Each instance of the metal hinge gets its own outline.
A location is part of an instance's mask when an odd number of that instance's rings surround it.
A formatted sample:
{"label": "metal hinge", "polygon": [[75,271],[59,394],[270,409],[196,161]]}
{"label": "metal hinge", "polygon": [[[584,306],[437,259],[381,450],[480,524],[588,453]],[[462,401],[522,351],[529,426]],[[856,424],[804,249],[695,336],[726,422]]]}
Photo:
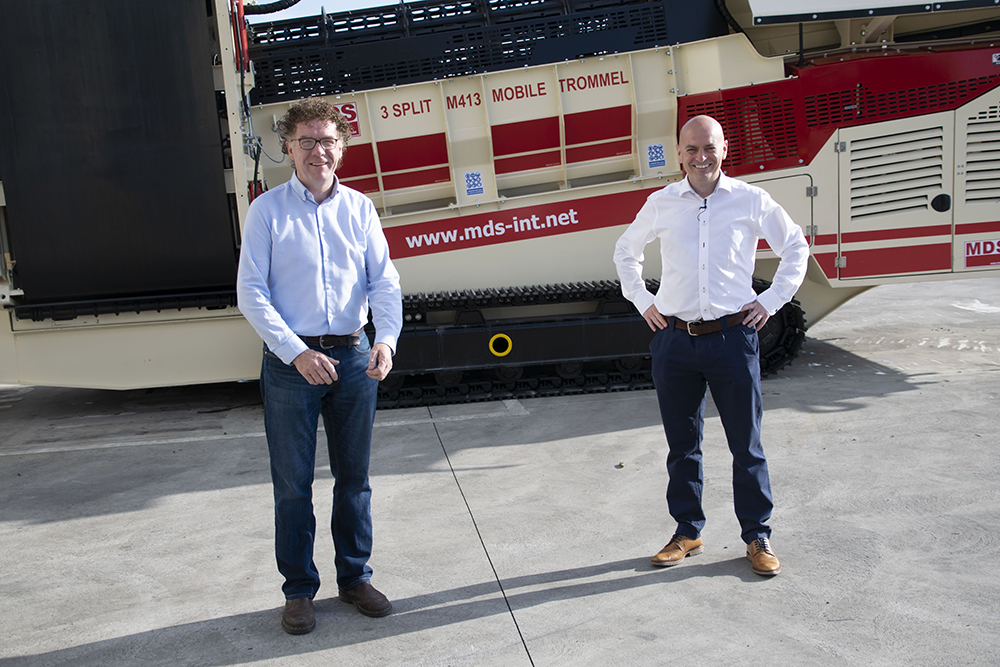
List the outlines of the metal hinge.
{"label": "metal hinge", "polygon": [[844,256],[837,256],[835,259],[835,268],[847,268],[847,258]]}
{"label": "metal hinge", "polygon": [[806,186],[806,197],[818,197],[818,186]]}
{"label": "metal hinge", "polygon": [[818,233],[818,226],[814,224],[805,226],[805,231],[806,235],[811,236],[816,236]]}
{"label": "metal hinge", "polygon": [[847,142],[834,142],[834,149],[836,153],[847,153]]}

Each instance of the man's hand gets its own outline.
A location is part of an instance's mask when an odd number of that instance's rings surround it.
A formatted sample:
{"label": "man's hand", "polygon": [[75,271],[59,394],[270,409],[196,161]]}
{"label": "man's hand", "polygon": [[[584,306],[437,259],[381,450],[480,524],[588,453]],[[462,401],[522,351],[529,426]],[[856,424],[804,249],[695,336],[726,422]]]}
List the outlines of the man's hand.
{"label": "man's hand", "polygon": [[749,312],[742,323],[745,325],[754,327],[758,332],[762,329],[770,316],[764,308],[756,300],[743,306],[740,311],[749,310]]}
{"label": "man's hand", "polygon": [[307,349],[295,358],[292,363],[300,373],[311,385],[330,384],[338,380],[338,376],[335,367],[340,362],[312,349]]}
{"label": "man's hand", "polygon": [[371,378],[381,381],[387,376],[392,367],[392,356],[390,347],[384,343],[376,343],[370,351],[368,367],[366,374]]}
{"label": "man's hand", "polygon": [[650,329],[655,332],[666,328],[668,324],[667,319],[656,309],[655,305],[652,305],[642,314]]}

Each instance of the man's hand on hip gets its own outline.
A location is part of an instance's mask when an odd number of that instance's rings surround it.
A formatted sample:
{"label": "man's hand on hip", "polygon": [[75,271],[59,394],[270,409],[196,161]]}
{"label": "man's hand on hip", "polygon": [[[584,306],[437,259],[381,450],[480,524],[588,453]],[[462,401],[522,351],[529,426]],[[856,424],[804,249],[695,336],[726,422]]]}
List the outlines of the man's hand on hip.
{"label": "man's hand on hip", "polygon": [[655,332],[666,328],[668,324],[667,319],[656,309],[655,305],[651,305],[643,314],[643,316],[650,328]]}
{"label": "man's hand on hip", "polygon": [[376,343],[371,350],[369,358],[368,369],[365,373],[370,377],[379,381],[385,379],[392,367],[392,355],[390,347],[384,343]]}
{"label": "man's hand on hip", "polygon": [[338,376],[335,367],[340,362],[312,349],[307,349],[295,358],[292,363],[300,373],[311,385],[330,384],[338,380]]}
{"label": "man's hand on hip", "polygon": [[745,325],[754,327],[759,332],[770,317],[766,310],[756,300],[743,306],[740,311],[747,310],[749,311],[742,323]]}

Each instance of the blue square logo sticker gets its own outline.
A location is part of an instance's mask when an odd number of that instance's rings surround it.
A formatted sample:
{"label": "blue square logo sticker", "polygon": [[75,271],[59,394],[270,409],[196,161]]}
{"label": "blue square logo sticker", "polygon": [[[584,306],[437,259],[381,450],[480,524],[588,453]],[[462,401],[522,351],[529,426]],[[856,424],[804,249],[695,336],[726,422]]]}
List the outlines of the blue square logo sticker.
{"label": "blue square logo sticker", "polygon": [[647,159],[649,168],[666,167],[664,145],[660,143],[647,145]]}
{"label": "blue square logo sticker", "polygon": [[464,173],[466,192],[467,196],[480,195],[484,194],[482,175],[482,171],[476,171],[474,172],[468,172]]}

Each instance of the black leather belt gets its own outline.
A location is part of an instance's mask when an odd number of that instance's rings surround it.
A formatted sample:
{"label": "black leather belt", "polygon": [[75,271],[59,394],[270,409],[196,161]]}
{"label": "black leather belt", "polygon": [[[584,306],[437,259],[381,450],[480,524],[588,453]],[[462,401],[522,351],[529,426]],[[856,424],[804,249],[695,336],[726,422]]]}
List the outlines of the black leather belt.
{"label": "black leather belt", "polygon": [[353,347],[360,344],[360,335],[363,330],[362,328],[352,334],[346,335],[301,336],[299,336],[307,345],[314,346],[318,346],[323,349],[329,349],[339,347]]}
{"label": "black leather belt", "polygon": [[746,310],[715,320],[709,321],[687,322],[676,317],[669,318],[670,327],[680,329],[688,333],[692,336],[699,336],[717,332],[723,330],[723,322],[727,321],[730,328],[742,322],[750,311]]}

